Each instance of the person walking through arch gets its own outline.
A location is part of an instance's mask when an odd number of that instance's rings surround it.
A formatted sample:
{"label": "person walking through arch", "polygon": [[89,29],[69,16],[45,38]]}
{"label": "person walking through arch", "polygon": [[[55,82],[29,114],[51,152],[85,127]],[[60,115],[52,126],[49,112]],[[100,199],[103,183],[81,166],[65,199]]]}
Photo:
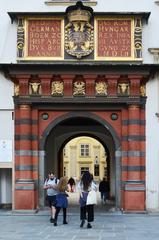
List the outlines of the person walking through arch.
{"label": "person walking through arch", "polygon": [[51,170],[48,174],[48,178],[45,181],[43,188],[44,189],[47,191],[47,195],[46,198],[48,202],[50,209],[51,216],[50,218],[50,222],[53,223],[55,222],[55,217],[56,207],[55,209],[56,203],[56,197],[57,193],[58,193],[56,189],[56,185],[57,185],[59,181],[55,176],[55,175]]}
{"label": "person walking through arch", "polygon": [[94,220],[94,204],[91,204],[87,205],[87,198],[89,191],[93,190],[96,191],[97,189],[95,182],[94,183],[93,178],[92,173],[91,175],[89,171],[85,171],[87,172],[84,172],[78,185],[78,187],[80,191],[80,201],[79,199],[80,205],[80,216],[81,222],[80,227],[82,228],[84,226],[85,222],[86,219],[87,221],[87,228],[92,228],[91,222],[95,221]]}
{"label": "person walking through arch", "polygon": [[56,188],[58,192],[56,196],[56,208],[55,219],[54,226],[57,226],[57,222],[59,213],[61,209],[62,207],[63,209],[63,224],[67,224],[68,222],[66,220],[67,212],[66,214],[68,204],[68,200],[67,199],[68,195],[66,191],[68,191],[67,178],[65,177],[61,177],[58,184],[57,184]]}
{"label": "person walking through arch", "polygon": [[101,200],[103,204],[107,204],[106,203],[109,198],[109,194],[110,190],[109,184],[105,177],[104,177],[102,181],[100,182],[99,187],[99,191],[101,194]]}
{"label": "person walking through arch", "polygon": [[70,192],[74,192],[75,190],[75,180],[71,177],[68,181],[69,189],[70,187]]}

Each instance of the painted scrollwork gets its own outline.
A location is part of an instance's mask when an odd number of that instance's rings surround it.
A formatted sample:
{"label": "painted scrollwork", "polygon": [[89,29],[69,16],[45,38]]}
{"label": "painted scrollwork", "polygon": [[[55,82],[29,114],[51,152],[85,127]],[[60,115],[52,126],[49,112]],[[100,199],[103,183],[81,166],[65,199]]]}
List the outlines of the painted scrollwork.
{"label": "painted scrollwork", "polygon": [[51,95],[57,95],[55,96],[59,95],[63,95],[64,87],[63,82],[61,81],[53,81],[51,87]]}
{"label": "painted scrollwork", "polygon": [[24,20],[23,18],[19,18],[18,20],[17,35],[17,57],[20,58],[24,56],[24,39],[25,31],[24,24]]}
{"label": "painted scrollwork", "polygon": [[77,81],[73,83],[73,94],[74,96],[78,96],[79,95],[80,96],[85,95],[85,82],[79,81]]}
{"label": "painted scrollwork", "polygon": [[102,81],[99,81],[98,83],[97,81],[95,85],[96,95],[103,95],[101,96],[106,95],[107,95],[107,83]]}
{"label": "painted scrollwork", "polygon": [[135,58],[141,58],[142,56],[142,26],[141,19],[135,19],[135,21],[134,26],[135,24],[134,31],[134,50]]}

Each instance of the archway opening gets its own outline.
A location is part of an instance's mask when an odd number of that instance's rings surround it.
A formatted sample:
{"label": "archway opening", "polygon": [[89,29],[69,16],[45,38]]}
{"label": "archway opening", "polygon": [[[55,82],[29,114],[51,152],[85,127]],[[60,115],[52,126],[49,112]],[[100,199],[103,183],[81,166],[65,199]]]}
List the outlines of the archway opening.
{"label": "archway opening", "polygon": [[[60,120],[48,127],[48,131],[46,131],[46,137],[44,147],[45,154],[44,165],[44,173],[40,174],[46,176],[49,170],[53,170],[58,178],[64,175],[67,170],[65,164],[66,162],[64,161],[63,154],[65,146],[76,139],[82,139],[83,137],[92,139],[102,145],[103,151],[103,157],[105,154],[105,160],[103,160],[103,167],[105,163],[105,167],[101,171],[99,164],[100,159],[99,158],[97,151],[93,153],[92,158],[92,164],[89,170],[95,175],[97,175],[99,171],[99,176],[94,176],[95,180],[99,182],[104,175],[104,171],[108,171],[107,176],[110,183],[111,195],[112,199],[115,199],[115,204],[117,208],[119,206],[120,194],[120,187],[116,186],[120,184],[119,162],[119,158],[116,158],[116,151],[119,146],[119,141],[114,133],[112,129],[114,129],[108,124],[107,126],[105,121],[98,121],[100,120],[97,116],[97,119],[89,114],[88,116],[71,116],[63,118],[60,122]],[[79,180],[82,171],[86,170],[87,166],[82,166],[79,160],[77,169],[78,173],[76,177],[76,173],[69,173],[68,177],[72,175]],[[86,152],[87,144],[83,144],[83,152]],[[107,157],[107,163],[106,160],[106,155]],[[116,159],[118,162],[117,164]],[[72,166],[69,167],[72,168]]]}
{"label": "archway opening", "polygon": [[[103,210],[109,210],[114,208],[115,202],[115,190],[114,186],[115,180],[115,171],[114,164],[110,155],[109,149],[105,146],[98,140],[94,137],[82,135],[73,138],[67,142],[63,147],[63,144],[59,152],[59,159],[58,157],[59,165],[59,176],[67,176],[68,180],[73,178],[75,184],[72,189],[69,185],[69,204],[72,206],[76,206],[78,203],[79,191],[78,186],[81,176],[84,171],[89,171],[93,176],[97,186],[97,198],[98,206],[103,207]],[[109,184],[109,189],[110,189],[108,198],[104,202],[101,198],[101,194],[99,190],[99,185],[104,178]]]}

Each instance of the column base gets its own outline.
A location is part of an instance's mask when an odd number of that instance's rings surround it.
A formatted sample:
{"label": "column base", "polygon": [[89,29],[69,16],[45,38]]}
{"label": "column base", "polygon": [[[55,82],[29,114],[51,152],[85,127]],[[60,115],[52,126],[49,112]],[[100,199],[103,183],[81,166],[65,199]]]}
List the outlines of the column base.
{"label": "column base", "polygon": [[37,206],[37,202],[36,195],[37,191],[35,189],[35,185],[34,181],[22,181],[24,182],[18,181],[15,185],[15,207],[14,211],[17,210],[35,210]]}
{"label": "column base", "polygon": [[126,183],[124,188],[124,212],[146,212],[145,209],[145,185],[143,183],[139,183],[129,182],[130,183]]}

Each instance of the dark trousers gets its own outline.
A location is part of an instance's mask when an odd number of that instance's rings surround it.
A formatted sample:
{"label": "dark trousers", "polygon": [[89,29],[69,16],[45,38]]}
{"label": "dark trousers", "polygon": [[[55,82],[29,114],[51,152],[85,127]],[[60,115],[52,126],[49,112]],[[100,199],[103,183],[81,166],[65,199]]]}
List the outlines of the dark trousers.
{"label": "dark trousers", "polygon": [[82,207],[80,207],[80,218],[81,220],[85,220],[85,219],[89,222],[95,221],[94,220],[94,205],[86,205]]}
{"label": "dark trousers", "polygon": [[[61,207],[56,207],[55,220],[57,221],[59,213],[61,209]],[[66,219],[66,208],[63,208],[63,220],[65,223]]]}
{"label": "dark trousers", "polygon": [[105,201],[108,199],[109,199],[109,193],[107,192],[101,192],[101,199]]}

